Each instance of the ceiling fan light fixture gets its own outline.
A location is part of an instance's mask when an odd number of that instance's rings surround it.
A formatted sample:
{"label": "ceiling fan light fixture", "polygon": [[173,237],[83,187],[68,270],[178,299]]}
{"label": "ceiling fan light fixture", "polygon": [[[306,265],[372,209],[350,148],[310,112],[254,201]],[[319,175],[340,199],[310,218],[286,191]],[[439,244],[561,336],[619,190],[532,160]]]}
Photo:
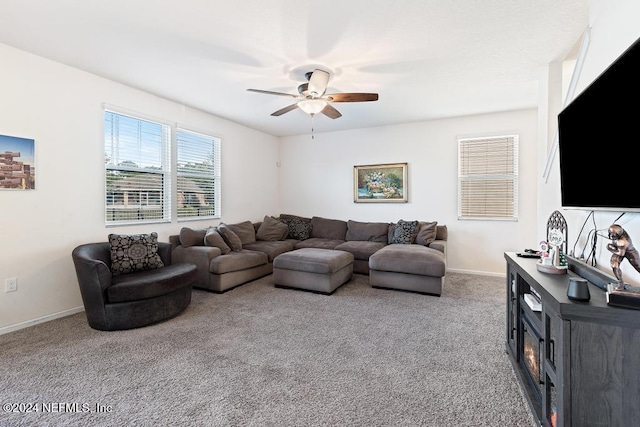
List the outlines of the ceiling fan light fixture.
{"label": "ceiling fan light fixture", "polygon": [[310,99],[306,100],[298,101],[297,106],[306,113],[310,115],[314,115],[321,112],[326,106],[327,102],[323,100],[319,99]]}

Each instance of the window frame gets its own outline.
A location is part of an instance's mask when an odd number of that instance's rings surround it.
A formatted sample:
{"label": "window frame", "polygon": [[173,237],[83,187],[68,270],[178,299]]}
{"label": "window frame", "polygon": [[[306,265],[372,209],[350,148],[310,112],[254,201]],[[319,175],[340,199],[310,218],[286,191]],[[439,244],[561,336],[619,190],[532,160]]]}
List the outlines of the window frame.
{"label": "window frame", "polygon": [[[139,113],[112,107],[105,105],[102,112],[104,161],[105,165],[104,179],[105,187],[103,194],[104,199],[104,222],[106,227],[122,226],[172,222],[175,218],[177,222],[221,218],[221,152],[222,138],[209,132],[199,131],[187,126],[182,126],[176,123]],[[177,207],[179,198],[178,174],[178,135],[181,131],[212,139],[214,145],[213,150],[213,172],[209,175],[213,181],[212,190],[213,213],[209,215],[193,216],[179,216]],[[113,146],[113,138],[108,142],[107,114],[126,117],[136,120],[162,126],[161,157],[161,165],[159,169],[126,165],[113,165],[108,161],[110,150]],[[156,174],[162,177],[162,218],[148,218],[140,217],[141,208],[138,208],[138,219],[132,219],[108,220],[111,214],[109,207],[113,205],[115,199],[118,195],[110,191],[109,171],[119,171],[131,174]],[[130,159],[123,156],[124,160],[118,160],[122,163],[128,162],[135,163],[136,154]],[[196,174],[200,178],[205,176]],[[110,196],[112,205],[108,201]]]}
{"label": "window frame", "polygon": [[[137,115],[108,108],[104,108],[103,113],[103,122],[104,126],[103,133],[103,145],[105,157],[105,189],[104,193],[105,201],[105,226],[116,226],[132,224],[161,223],[171,221],[171,169],[170,152],[171,128],[168,123],[142,115]],[[107,161],[108,147],[113,153],[113,144],[107,145],[107,114],[131,119],[143,123],[161,126],[160,141],[150,143],[159,145],[159,156],[159,169],[154,169],[146,166],[112,165]],[[147,178],[153,175],[159,176],[162,182],[160,187],[162,192],[160,199],[162,201],[161,208],[161,216],[157,218],[146,218],[140,216],[143,211],[141,202],[137,210],[138,219],[131,219],[109,220],[109,216],[115,213],[117,209],[112,209],[110,214],[110,206],[107,201],[110,194],[109,171],[114,171],[139,177],[146,176]],[[135,159],[123,155],[121,162],[129,162],[133,164],[137,161],[143,161],[142,157]],[[142,144],[142,136],[138,134],[139,143]],[[115,200],[115,195],[111,194],[112,200]],[[138,154],[142,155],[142,149]]]}
{"label": "window frame", "polygon": [[[517,221],[519,214],[519,134],[513,133],[474,137],[457,137],[458,158],[457,207],[459,220],[484,220]],[[480,153],[480,158],[476,157],[486,169],[490,168],[491,172],[483,173],[475,173],[468,168],[477,169],[478,163],[468,166],[472,159],[468,156],[471,149],[462,147],[467,144],[474,144],[478,147],[491,142],[495,145],[506,144],[508,149],[503,156],[492,155],[502,153],[495,147],[486,146],[484,156]],[[482,184],[483,182],[489,184],[479,187],[485,187],[479,194],[484,202],[484,206],[469,207],[470,196],[466,195],[474,184]],[[498,190],[497,197],[501,209],[493,210],[486,206],[492,203],[486,199],[487,193],[495,192],[496,188]],[[502,210],[504,215],[497,214],[497,210]],[[486,189],[492,185],[491,190]],[[502,168],[502,172],[496,172]]]}
{"label": "window frame", "polygon": [[[174,146],[175,158],[176,183],[175,188],[175,216],[178,222],[208,219],[217,219],[221,217],[221,176],[220,172],[221,166],[221,151],[222,139],[218,136],[203,132],[194,130],[188,127],[177,126],[175,130]],[[213,181],[211,188],[213,192],[212,198],[213,212],[211,215],[204,215],[182,216],[180,214],[178,205],[179,201],[180,184],[178,182],[178,177],[209,178]],[[181,172],[179,163],[182,159],[179,152],[179,133],[182,132],[197,136],[211,139],[212,145],[212,169],[211,173],[186,172]]]}

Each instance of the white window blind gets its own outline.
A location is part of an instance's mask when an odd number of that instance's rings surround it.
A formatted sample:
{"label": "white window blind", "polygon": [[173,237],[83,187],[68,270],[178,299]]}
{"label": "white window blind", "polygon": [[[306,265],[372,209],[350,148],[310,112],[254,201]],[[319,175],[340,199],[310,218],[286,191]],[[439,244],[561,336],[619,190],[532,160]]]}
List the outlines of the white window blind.
{"label": "white window blind", "polygon": [[105,204],[107,224],[133,222],[146,222],[170,219],[170,165],[169,160],[170,126],[105,110],[104,117],[106,197]]}
{"label": "white window blind", "polygon": [[220,148],[221,142],[219,138],[182,129],[178,129],[176,133],[177,145],[177,195],[176,199],[178,219],[192,219],[204,217],[220,217]]}
{"label": "white window blind", "polygon": [[513,220],[518,218],[518,135],[507,135],[490,137],[458,139],[458,156],[459,160],[458,175],[458,219],[496,219]]}

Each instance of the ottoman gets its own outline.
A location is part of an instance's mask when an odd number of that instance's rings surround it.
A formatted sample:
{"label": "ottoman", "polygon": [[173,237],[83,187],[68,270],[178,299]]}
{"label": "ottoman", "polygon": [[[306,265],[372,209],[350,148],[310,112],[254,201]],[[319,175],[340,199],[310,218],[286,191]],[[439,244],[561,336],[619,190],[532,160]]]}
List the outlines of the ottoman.
{"label": "ottoman", "polygon": [[344,251],[313,248],[303,248],[279,255],[273,260],[273,277],[275,286],[281,288],[289,288],[310,291],[323,294],[330,295],[340,286],[352,278],[354,256],[350,253]]}
{"label": "ottoman", "polygon": [[446,258],[444,253],[436,249],[416,244],[390,244],[369,257],[370,277],[370,285],[375,288],[395,289],[437,296],[441,296],[446,269]]}

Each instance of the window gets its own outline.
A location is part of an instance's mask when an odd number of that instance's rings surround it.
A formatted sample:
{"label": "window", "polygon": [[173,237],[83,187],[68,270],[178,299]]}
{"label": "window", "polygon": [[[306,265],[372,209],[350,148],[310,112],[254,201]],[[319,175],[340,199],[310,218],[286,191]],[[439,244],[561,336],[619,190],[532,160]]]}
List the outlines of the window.
{"label": "window", "polygon": [[168,124],[105,110],[104,117],[105,157],[105,200],[106,224],[113,224],[170,221],[175,214],[179,220],[220,216],[220,138],[172,127]]}
{"label": "window", "polygon": [[458,219],[492,219],[513,220],[517,219],[518,211],[518,135],[512,135],[488,137],[458,139]]}
{"label": "window", "polygon": [[170,183],[169,152],[170,130],[169,126],[111,112],[106,110],[104,117],[106,181],[106,223],[135,221],[170,220]]}
{"label": "window", "polygon": [[190,219],[205,216],[210,217],[218,215],[220,203],[220,188],[219,184],[220,162],[220,139],[213,137],[181,129],[177,129],[177,134],[177,215],[178,219]]}

